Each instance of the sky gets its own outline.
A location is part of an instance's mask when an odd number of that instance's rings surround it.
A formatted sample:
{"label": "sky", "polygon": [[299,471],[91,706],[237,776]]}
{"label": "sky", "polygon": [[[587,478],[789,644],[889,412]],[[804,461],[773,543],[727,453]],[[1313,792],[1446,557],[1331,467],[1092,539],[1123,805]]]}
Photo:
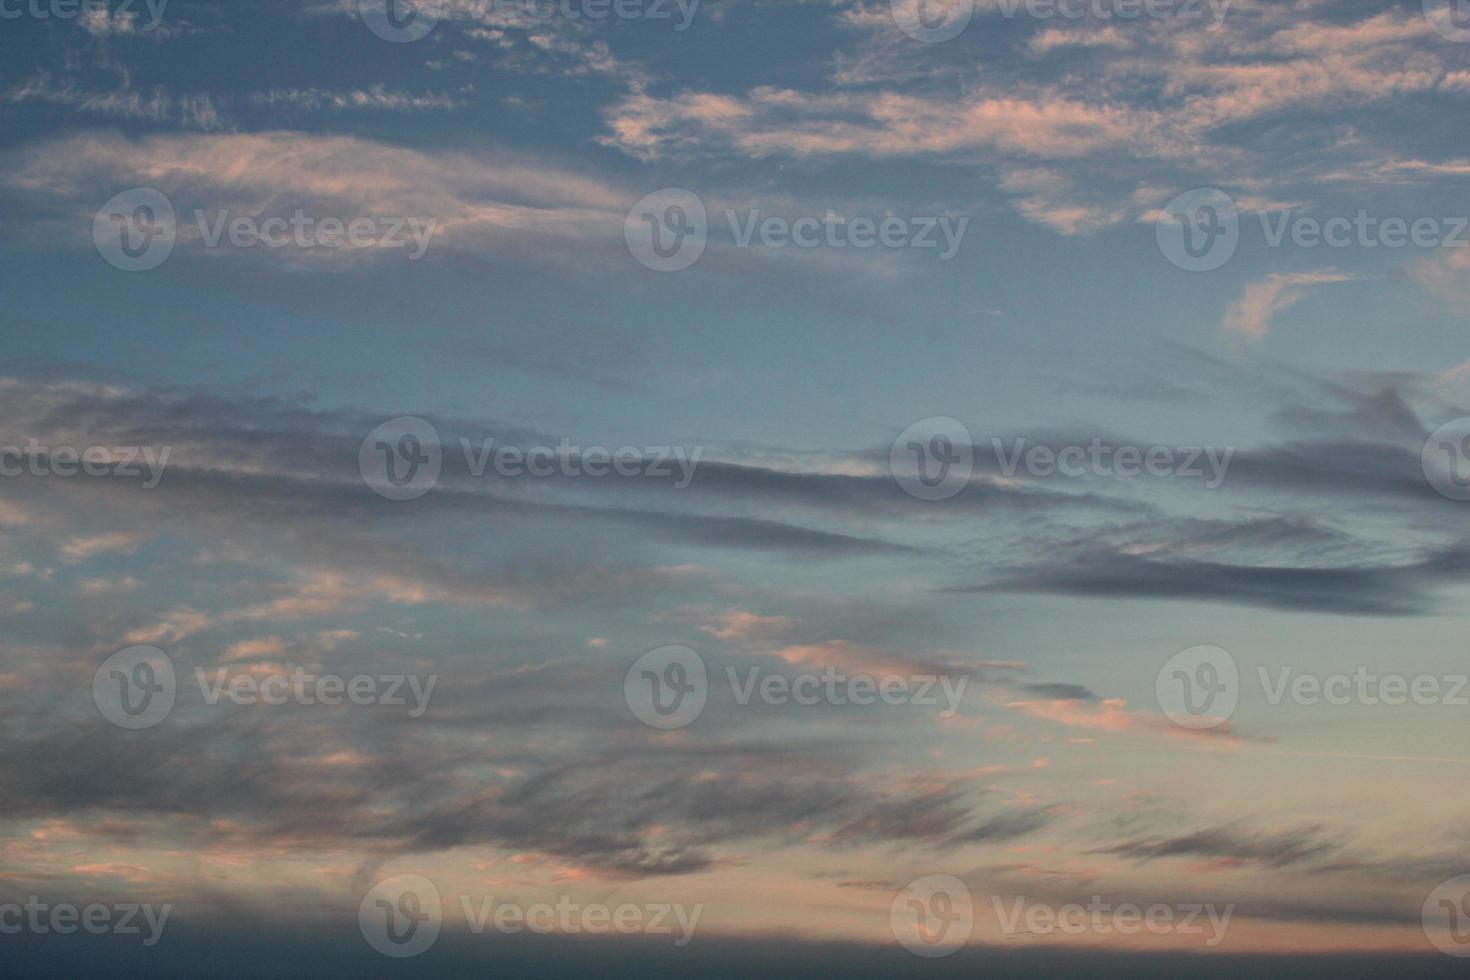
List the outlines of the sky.
{"label": "sky", "polygon": [[[1015,975],[1339,975],[1346,955],[1368,975],[1450,975],[1470,953],[1470,693],[1465,604],[1470,595],[1470,144],[1470,14],[1463,3],[1300,0],[437,0],[0,0],[0,941],[23,974],[154,975],[479,975],[497,963],[540,975],[691,973]],[[96,932],[65,923],[97,906]]]}

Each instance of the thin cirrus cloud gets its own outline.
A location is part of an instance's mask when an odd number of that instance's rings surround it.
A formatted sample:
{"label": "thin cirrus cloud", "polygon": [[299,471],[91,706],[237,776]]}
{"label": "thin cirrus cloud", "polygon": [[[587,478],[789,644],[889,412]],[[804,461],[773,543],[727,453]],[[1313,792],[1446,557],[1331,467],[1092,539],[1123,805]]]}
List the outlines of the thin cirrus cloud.
{"label": "thin cirrus cloud", "polygon": [[[1463,48],[1437,37],[1414,5],[1234,2],[1218,27],[1167,18],[1046,20],[981,0],[965,33],[938,45],[905,36],[887,3],[701,5],[691,26],[533,15],[527,5],[448,0],[427,39],[394,46],[366,29],[356,0],[319,0],[258,10],[173,0],[159,34],[117,15],[9,31],[0,116],[15,127],[0,168],[13,344],[0,376],[0,446],[134,446],[171,448],[163,480],[22,475],[0,481],[0,862],[16,892],[180,902],[179,936],[322,924],[346,973],[381,973],[381,962],[351,960],[360,892],[385,875],[419,871],[457,891],[705,901],[714,971],[751,949],[888,976],[893,895],[921,873],[954,873],[985,899],[1238,903],[1230,950],[1419,949],[1423,896],[1461,867],[1453,710],[1241,704],[1218,728],[1182,729],[1151,701],[1158,663],[1190,645],[1221,643],[1245,664],[1451,670],[1470,558],[1459,511],[1424,478],[1425,440],[1470,400],[1453,314],[1464,300],[1464,251],[1334,252],[1334,267],[1232,265],[1191,278],[1163,261],[1146,226],[1179,190],[1218,185],[1246,211],[1430,213],[1468,172],[1453,124],[1470,92]],[[300,208],[317,215],[433,218],[446,257],[398,269],[240,249],[204,271],[194,211],[271,218]],[[972,216],[967,250],[912,283],[906,259],[840,249],[736,248],[722,233],[724,214],[912,214]],[[438,677],[428,711],[206,703],[195,675],[294,669]],[[691,481],[475,473],[459,445],[554,446],[569,441],[701,447]],[[622,240],[630,206],[656,187],[693,188],[711,216],[710,254],[688,275],[640,271]],[[101,202],[140,185],[167,193],[183,225],[172,265],[138,277],[101,262],[88,235]],[[89,685],[105,657],[139,642],[166,650],[181,679],[175,712],[153,730],[122,733],[98,716]],[[925,676],[968,685],[957,706],[738,702],[730,680],[832,675]],[[1221,481],[1009,467],[991,440],[1035,448],[1230,447]],[[436,486],[419,500],[384,501],[363,483],[358,452],[374,426],[399,414],[429,418],[447,450]],[[708,667],[709,702],[687,729],[655,731],[630,714],[623,687],[635,658],[660,645],[688,645]],[[979,919],[976,946],[947,961],[956,973],[1245,973],[1236,959],[1126,960],[1006,949]],[[1300,367],[1261,354],[1308,347],[1318,332],[1294,329],[1338,298],[1379,295],[1386,282],[1426,298],[1353,326],[1372,358],[1361,372]],[[893,443],[917,418],[962,419],[975,464],[952,498],[918,501],[894,479]],[[461,959],[450,928],[424,964],[483,967],[492,937]],[[551,973],[578,946],[550,936],[538,961],[488,957]],[[763,289],[728,289],[727,270],[759,272]]]}
{"label": "thin cirrus cloud", "polygon": [[[228,206],[232,215],[259,218],[279,214],[287,204],[318,209],[328,214],[413,218],[434,223],[432,239],[452,246],[517,251],[541,242],[549,255],[557,242],[581,243],[618,234],[626,207],[625,195],[594,179],[527,160],[453,153],[436,154],[348,137],[270,131],[266,133],[157,136],[135,140],[116,135],[82,136],[31,146],[13,155],[3,185],[32,204],[62,210],[71,215],[95,208],[96,186],[152,186],[168,195],[176,208],[180,242],[197,245],[205,239],[192,215]],[[349,250],[315,250],[345,255]]]}

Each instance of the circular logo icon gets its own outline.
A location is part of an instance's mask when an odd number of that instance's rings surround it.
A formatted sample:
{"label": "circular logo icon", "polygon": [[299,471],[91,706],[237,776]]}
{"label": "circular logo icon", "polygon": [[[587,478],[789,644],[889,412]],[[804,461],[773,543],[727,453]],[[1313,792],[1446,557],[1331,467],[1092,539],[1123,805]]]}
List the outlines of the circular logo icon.
{"label": "circular logo icon", "polygon": [[693,265],[703,254],[708,241],[708,219],[702,200],[691,191],[681,188],[666,188],[643,197],[626,216],[624,229],[625,241],[630,252],[640,264],[655,271],[672,272],[685,269]]}
{"label": "circular logo icon", "polygon": [[1445,39],[1460,43],[1470,43],[1470,3],[1465,0],[1422,0],[1423,15],[1434,31]]}
{"label": "circular logo icon", "polygon": [[176,215],[173,205],[165,195],[152,188],[134,188],[114,196],[99,209],[94,217],[93,240],[100,255],[114,267],[127,272],[147,271],[158,267],[170,256],[176,242]]}
{"label": "circular logo icon", "polygon": [[890,452],[890,472],[902,489],[910,495],[922,500],[935,501],[952,497],[966,486],[973,472],[973,443],[969,432],[962,423],[950,417],[930,417],[915,423],[904,430],[892,444]]}
{"label": "circular logo icon", "polygon": [[157,647],[139,645],[127,648],[108,657],[95,672],[92,685],[94,703],[105,718],[119,727],[134,730],[149,728],[164,720],[172,710],[176,694],[176,676],[172,660]]}
{"label": "circular logo icon", "polygon": [[390,500],[407,500],[422,496],[437,484],[442,464],[442,449],[437,431],[432,424],[422,418],[405,416],[388,420],[372,430],[364,440],[359,451],[359,469],[364,480],[373,491]]}
{"label": "circular logo icon", "polygon": [[933,874],[915,879],[897,894],[890,908],[890,924],[894,936],[903,947],[917,955],[930,958],[950,955],[965,945],[972,933],[974,917],[972,896],[964,883],[956,877],[944,874]]}
{"label": "circular logo icon", "polygon": [[386,956],[397,958],[411,957],[425,952],[437,940],[442,924],[441,898],[434,884],[420,875],[404,874],[390,877],[380,882],[367,893],[359,906],[359,924],[362,934],[372,948]]}
{"label": "circular logo icon", "polygon": [[625,700],[633,714],[643,723],[653,728],[668,730],[685,727],[699,717],[705,706],[708,693],[707,672],[703,661],[693,649],[677,645],[669,645],[652,650],[640,657],[626,673],[624,687]]}
{"label": "circular logo icon", "polygon": [[1426,478],[1435,490],[1447,498],[1460,501],[1470,500],[1470,417],[1462,417],[1442,425],[1433,432],[1421,451],[1421,465]]}
{"label": "circular logo icon", "polygon": [[1219,646],[1199,645],[1176,653],[1161,668],[1156,677],[1156,698],[1161,711],[1172,721],[1182,727],[1199,730],[1215,728],[1227,722],[1237,706],[1240,690],[1239,672],[1233,657]]}
{"label": "circular logo icon", "polygon": [[1224,265],[1234,254],[1239,242],[1239,215],[1233,198],[1216,188],[1201,188],[1182,193],[1171,200],[1156,221],[1156,240],[1163,255],[1176,267],[1193,272],[1211,271]]}
{"label": "circular logo icon", "polygon": [[891,13],[896,24],[907,35],[917,40],[928,43],[938,43],[954,38],[964,31],[973,16],[975,7],[974,0],[890,0]]}
{"label": "circular logo icon", "polygon": [[428,35],[435,27],[441,14],[442,0],[359,0],[359,12],[364,24],[377,36],[390,42],[401,43],[417,41]]}
{"label": "circular logo icon", "polygon": [[1425,935],[1436,948],[1448,955],[1461,958],[1470,957],[1470,873],[1452,878],[1438,885],[1425,900],[1421,912],[1422,925]]}

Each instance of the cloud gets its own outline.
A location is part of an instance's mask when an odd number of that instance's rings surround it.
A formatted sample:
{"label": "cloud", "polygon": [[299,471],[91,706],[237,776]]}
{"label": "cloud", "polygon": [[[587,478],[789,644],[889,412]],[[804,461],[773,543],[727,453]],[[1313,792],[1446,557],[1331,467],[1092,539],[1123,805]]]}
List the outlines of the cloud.
{"label": "cloud", "polygon": [[89,89],[75,81],[56,81],[49,72],[39,71],[26,80],[0,93],[0,105],[20,106],[30,104],[40,104],[60,106],[82,113],[94,114],[122,120],[139,120],[157,123],[170,123],[183,128],[211,132],[228,128],[230,119],[221,110],[220,100],[208,93],[174,94],[159,86],[143,91],[133,90],[126,86],[104,90]]}
{"label": "cloud", "polygon": [[1064,566],[1021,572],[990,584],[950,589],[955,592],[1024,593],[1102,598],[1191,600],[1251,606],[1287,611],[1372,616],[1405,616],[1422,614],[1435,608],[1430,589],[1470,579],[1470,554],[1457,546],[1433,551],[1415,561],[1354,567],[1273,566],[1176,559],[1157,560],[1113,552],[1099,552]]}
{"label": "cloud", "polygon": [[427,110],[452,111],[463,104],[446,94],[418,94],[388,89],[381,82],[362,89],[333,91],[316,88],[285,88],[253,93],[248,98],[252,104],[270,110],[292,108],[313,111],[327,110],[331,111],[366,110],[404,112]]}
{"label": "cloud", "polygon": [[1142,862],[1177,857],[1201,857],[1253,863],[1272,868],[1281,868],[1320,860],[1338,850],[1340,844],[1324,838],[1322,825],[1312,825],[1274,833],[1251,832],[1236,825],[1223,825],[1172,837],[1146,837],[1113,845],[1093,852],[1123,856]]}
{"label": "cloud", "polygon": [[1430,294],[1443,303],[1451,312],[1462,313],[1470,303],[1470,248],[1446,248],[1438,254],[1419,259],[1409,264],[1408,268],[1411,278]]}
{"label": "cloud", "polygon": [[777,154],[802,157],[854,154],[871,157],[964,156],[982,150],[1046,157],[1075,157],[1128,143],[1149,125],[1146,113],[1118,106],[1091,104],[1049,91],[1030,96],[996,93],[958,102],[892,93],[815,93],[761,86],[742,97],[694,92],[659,98],[638,90],[606,112],[611,135],[603,141],[645,160],[701,144],[726,145],[756,159]]}
{"label": "cloud", "polygon": [[[316,218],[411,218],[434,222],[433,243],[509,258],[538,256],[549,261],[572,245],[584,249],[600,240],[621,245],[621,227],[629,202],[622,193],[599,181],[539,161],[493,153],[427,152],[368,140],[292,132],[261,133],[156,136],[133,140],[116,135],[85,135],[38,143],[12,154],[2,185],[34,206],[47,206],[68,213],[69,243],[87,244],[75,229],[90,230],[98,188],[154,187],[169,197],[178,216],[179,248],[201,248],[205,241],[195,213],[254,218],[289,217],[299,208]],[[383,257],[393,249],[295,249],[253,249],[297,261]],[[227,247],[211,254],[231,254]]]}
{"label": "cloud", "polygon": [[1263,339],[1269,331],[1275,317],[1311,294],[1312,288],[1326,284],[1352,281],[1361,277],[1331,269],[1297,273],[1273,273],[1261,280],[1247,284],[1243,295],[1228,307],[1224,316],[1223,327],[1228,332],[1256,342]]}
{"label": "cloud", "polygon": [[147,538],[144,534],[133,532],[111,532],[88,537],[73,537],[61,545],[61,553],[69,559],[84,560],[104,554],[117,553],[131,553]]}
{"label": "cloud", "polygon": [[1207,742],[1214,745],[1240,745],[1243,741],[1228,724],[1209,729],[1189,729],[1181,727],[1160,716],[1128,710],[1124,699],[1085,700],[1073,698],[1054,698],[1046,700],[1022,700],[1007,702],[1005,706],[1031,716],[1071,728],[1088,729],[1112,733],[1139,733]]}

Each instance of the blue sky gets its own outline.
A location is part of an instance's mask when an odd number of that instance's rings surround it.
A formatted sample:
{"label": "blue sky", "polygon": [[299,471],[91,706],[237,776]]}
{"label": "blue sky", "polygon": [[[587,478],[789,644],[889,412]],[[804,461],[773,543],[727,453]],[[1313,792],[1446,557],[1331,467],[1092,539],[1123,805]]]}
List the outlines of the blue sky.
{"label": "blue sky", "polygon": [[[1101,0],[1071,18],[987,0],[943,8],[970,20],[948,40],[915,38],[908,3],[707,2],[632,19],[443,0],[425,37],[393,42],[372,31],[357,0],[190,2],[48,16],[0,3],[1,447],[37,444],[44,472],[0,477],[1,761],[0,882],[56,899],[137,894],[178,903],[180,927],[261,920],[347,924],[374,881],[412,872],[453,893],[634,894],[705,905],[707,934],[894,945],[888,903],[923,874],[953,874],[971,893],[1056,903],[1097,894],[1238,906],[1221,953],[1434,953],[1420,909],[1436,886],[1465,872],[1464,712],[1452,704],[1271,704],[1257,671],[1453,677],[1464,665],[1465,510],[1421,451],[1470,415],[1466,116],[1470,46],[1436,3],[1230,2],[1220,22],[1174,14],[1122,20]],[[209,705],[192,679],[195,667],[262,677],[300,665],[316,672],[436,675],[439,692],[419,718],[309,705]],[[967,679],[963,705],[944,718],[917,705],[738,704],[725,670]],[[624,698],[623,676],[640,656],[673,643],[696,651],[712,678],[703,715],[673,732],[642,725]],[[1007,471],[1000,445],[1228,451],[1220,477]],[[179,705],[147,731],[124,731],[99,714],[89,685],[109,655],[154,646],[178,670]],[[1176,723],[1157,684],[1172,655],[1218,646],[1240,667],[1239,704],[1203,732]],[[519,447],[629,448],[643,463],[638,476],[474,474],[459,441]],[[427,419],[442,472],[414,499],[383,500],[366,473],[383,422]],[[942,500],[907,492],[906,431],[957,420],[973,459]],[[171,245],[150,268],[129,272],[109,209],[143,189],[168,202]],[[371,225],[361,246],[209,242],[221,219],[259,228],[294,217]],[[58,475],[57,448],[168,448],[160,480]],[[694,199],[708,217],[697,262],[666,272],[634,240],[688,216],[665,205]],[[1192,190],[1227,202],[1239,245],[1190,272],[1168,235],[1205,233]],[[853,234],[862,220],[899,229],[895,244],[801,246],[739,229],[770,218]],[[1191,948],[1189,936],[1088,936],[1101,948],[1160,953]],[[695,462],[688,484],[645,470],[665,448]],[[1018,941],[978,910],[972,948]],[[957,231],[952,250],[911,246],[924,228]],[[1422,230],[1395,248],[1391,223]],[[1339,244],[1312,241],[1336,218]]]}

